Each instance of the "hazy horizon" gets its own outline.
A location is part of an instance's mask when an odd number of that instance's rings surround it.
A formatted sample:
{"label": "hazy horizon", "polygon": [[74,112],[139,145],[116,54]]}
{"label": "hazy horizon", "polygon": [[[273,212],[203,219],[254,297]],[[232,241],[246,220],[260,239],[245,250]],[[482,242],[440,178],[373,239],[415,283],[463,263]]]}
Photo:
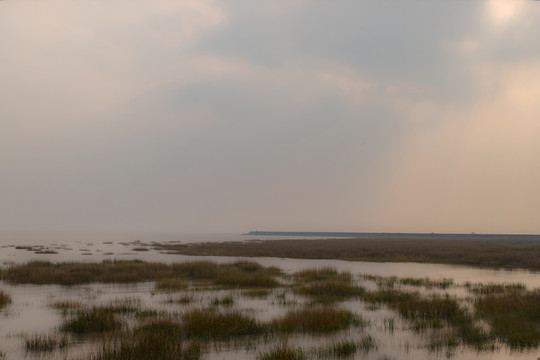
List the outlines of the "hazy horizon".
{"label": "hazy horizon", "polygon": [[540,105],[540,41],[540,3],[535,1],[486,0],[477,2],[373,1],[369,2],[279,1],[268,3],[233,1],[115,1],[73,2],[52,0],[45,2],[0,1],[0,231],[121,232],[208,232],[241,233],[253,230],[434,233],[540,234]]}

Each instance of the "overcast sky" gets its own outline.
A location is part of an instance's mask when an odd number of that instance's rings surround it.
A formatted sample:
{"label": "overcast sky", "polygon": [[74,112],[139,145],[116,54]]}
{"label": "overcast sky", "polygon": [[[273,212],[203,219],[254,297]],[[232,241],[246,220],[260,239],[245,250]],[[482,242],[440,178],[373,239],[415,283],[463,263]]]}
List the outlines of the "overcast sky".
{"label": "overcast sky", "polygon": [[201,0],[185,1],[47,1],[0,1],[0,230],[195,232],[243,232],[251,230],[525,233],[540,233],[540,2],[513,0],[469,1],[306,1],[300,0],[266,1]]}

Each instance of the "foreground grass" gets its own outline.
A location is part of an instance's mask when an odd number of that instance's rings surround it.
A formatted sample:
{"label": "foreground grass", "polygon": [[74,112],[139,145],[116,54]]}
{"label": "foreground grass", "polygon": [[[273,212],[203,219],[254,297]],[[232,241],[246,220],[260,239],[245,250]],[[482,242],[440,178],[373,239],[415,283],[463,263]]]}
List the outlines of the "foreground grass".
{"label": "foreground grass", "polygon": [[75,316],[65,319],[64,320],[60,328],[61,332],[68,332],[79,335],[91,333],[101,333],[121,329],[122,327],[122,323],[116,316],[114,311],[107,307],[94,307],[87,309],[78,309]]}
{"label": "foreground grass", "polygon": [[162,320],[140,326],[133,331],[123,332],[107,343],[98,351],[94,354],[88,357],[89,360],[148,360],[152,359],[167,360],[197,360],[201,359],[201,347],[197,342],[189,341],[185,339],[184,333],[181,325],[171,320]]}
{"label": "foreground grass", "polygon": [[308,307],[298,310],[290,310],[283,316],[272,321],[271,324],[272,328],[279,332],[321,333],[326,333],[333,332],[345,329],[351,326],[361,326],[365,324],[360,317],[347,310],[337,309],[333,307]]}
{"label": "foreground grass", "polygon": [[540,344],[540,290],[528,291],[524,291],[520,289],[513,291],[508,291],[508,287],[503,293],[493,293],[477,298],[475,302],[475,308],[478,315],[484,319],[490,324],[492,335],[496,337],[506,344],[515,349],[530,348],[537,348]]}
{"label": "foreground grass", "polygon": [[411,329],[417,332],[421,332],[427,329],[441,329],[446,326],[452,330],[450,336],[454,336],[461,340],[464,344],[471,346],[477,349],[485,349],[494,339],[481,327],[477,325],[473,317],[469,312],[464,305],[460,304],[459,300],[453,297],[436,295],[424,296],[416,292],[407,292],[402,290],[388,289],[381,289],[381,290],[369,293],[365,297],[367,301],[387,304],[391,308],[395,310],[405,319],[411,324]]}
{"label": "foreground grass", "polygon": [[215,310],[205,309],[195,309],[185,313],[182,318],[184,333],[186,337],[201,340],[227,340],[236,337],[252,335],[258,335],[264,332],[264,327],[253,317],[243,314],[237,310],[230,310],[223,312]]}
{"label": "foreground grass", "polygon": [[282,345],[277,345],[270,349],[264,352],[259,353],[258,360],[303,360],[307,359],[306,355],[303,349],[299,347],[294,347],[287,344],[280,344]]}
{"label": "foreground grass", "polygon": [[58,348],[66,348],[69,344],[67,337],[54,334],[49,334],[45,335],[39,334],[34,335],[25,337],[25,347],[26,351],[35,352],[49,352],[54,350]]}

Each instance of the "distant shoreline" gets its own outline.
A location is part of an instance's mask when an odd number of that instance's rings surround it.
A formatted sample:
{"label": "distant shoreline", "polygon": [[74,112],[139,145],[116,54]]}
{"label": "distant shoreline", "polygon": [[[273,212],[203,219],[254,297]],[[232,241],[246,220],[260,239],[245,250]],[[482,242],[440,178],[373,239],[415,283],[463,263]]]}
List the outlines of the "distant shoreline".
{"label": "distant shoreline", "polygon": [[296,237],[310,237],[333,238],[348,238],[371,239],[375,238],[388,239],[416,239],[423,238],[427,239],[431,238],[438,239],[495,239],[540,240],[540,234],[487,234],[465,233],[397,233],[375,232],[315,232],[293,231],[251,231],[241,235],[252,236],[273,236]]}
{"label": "distant shoreline", "polygon": [[[214,243],[209,242],[184,244],[162,243],[153,245],[155,249],[171,254],[215,256],[268,257],[314,259],[334,259],[353,261],[384,262],[408,262],[462,265],[484,268],[523,269],[540,271],[540,236],[513,236],[501,235],[484,237],[480,235],[474,236],[470,235],[461,237],[457,234],[445,236],[419,236],[415,234],[401,234],[397,236],[345,237],[312,238],[278,239],[262,239],[263,235],[257,233],[262,237],[241,241]],[[276,232],[270,232],[275,237]],[[288,236],[292,233],[282,233]],[[253,232],[250,236],[256,236]]]}

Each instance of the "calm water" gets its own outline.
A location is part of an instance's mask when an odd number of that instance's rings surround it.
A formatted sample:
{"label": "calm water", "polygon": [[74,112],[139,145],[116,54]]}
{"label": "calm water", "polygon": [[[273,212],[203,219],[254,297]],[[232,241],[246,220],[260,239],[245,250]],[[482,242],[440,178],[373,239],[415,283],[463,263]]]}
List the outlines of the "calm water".
{"label": "calm water", "polygon": [[[234,305],[245,311],[255,314],[262,320],[268,320],[283,313],[287,308],[278,303],[275,293],[267,299],[253,299],[243,297],[240,292],[209,291],[192,294],[197,298],[194,305],[181,306],[167,301],[172,295],[155,293],[152,283],[129,285],[102,285],[96,284],[72,287],[19,285],[13,286],[0,282],[0,288],[12,295],[13,303],[0,313],[0,349],[8,359],[25,359],[38,358],[51,359],[76,357],[91,351],[90,344],[82,342],[71,347],[67,350],[37,357],[24,351],[24,335],[50,333],[57,329],[62,319],[58,311],[51,308],[50,303],[61,300],[75,300],[90,304],[105,303],[116,299],[129,298],[138,298],[144,307],[176,312],[183,311],[190,306],[203,306],[209,304],[213,298],[230,294],[240,300]],[[254,238],[233,234],[144,234],[62,234],[0,233],[0,261],[3,266],[40,259],[57,262],[70,261],[100,261],[104,259],[136,259],[171,263],[202,259],[207,259],[218,262],[229,262],[238,259],[229,257],[198,257],[164,254],[150,249],[146,251],[135,251],[136,248],[144,248],[153,242],[243,241]],[[329,266],[359,274],[406,277],[452,278],[457,285],[466,282],[524,283],[529,288],[540,288],[540,274],[526,271],[485,270],[461,266],[407,263],[381,263],[270,258],[248,258],[265,266],[274,265],[289,273],[306,268]],[[367,310],[361,301],[351,301],[340,304],[370,320],[372,326],[363,331],[355,329],[330,337],[299,336],[293,340],[300,345],[315,345],[342,338],[360,339],[366,332],[376,339],[379,347],[367,354],[358,352],[355,359],[445,359],[447,354],[425,351],[423,335],[412,333],[396,314],[384,308]],[[503,348],[495,352],[478,353],[459,347],[452,359],[536,359],[540,353],[536,351],[513,352]],[[206,359],[256,359],[257,353],[253,348],[231,345],[212,349]],[[292,304],[301,305],[304,300],[288,293],[286,300]],[[391,317],[395,322],[395,329],[391,334],[383,324]],[[57,254],[38,254],[36,250],[54,250]],[[454,294],[459,294],[462,289],[448,290]]]}

